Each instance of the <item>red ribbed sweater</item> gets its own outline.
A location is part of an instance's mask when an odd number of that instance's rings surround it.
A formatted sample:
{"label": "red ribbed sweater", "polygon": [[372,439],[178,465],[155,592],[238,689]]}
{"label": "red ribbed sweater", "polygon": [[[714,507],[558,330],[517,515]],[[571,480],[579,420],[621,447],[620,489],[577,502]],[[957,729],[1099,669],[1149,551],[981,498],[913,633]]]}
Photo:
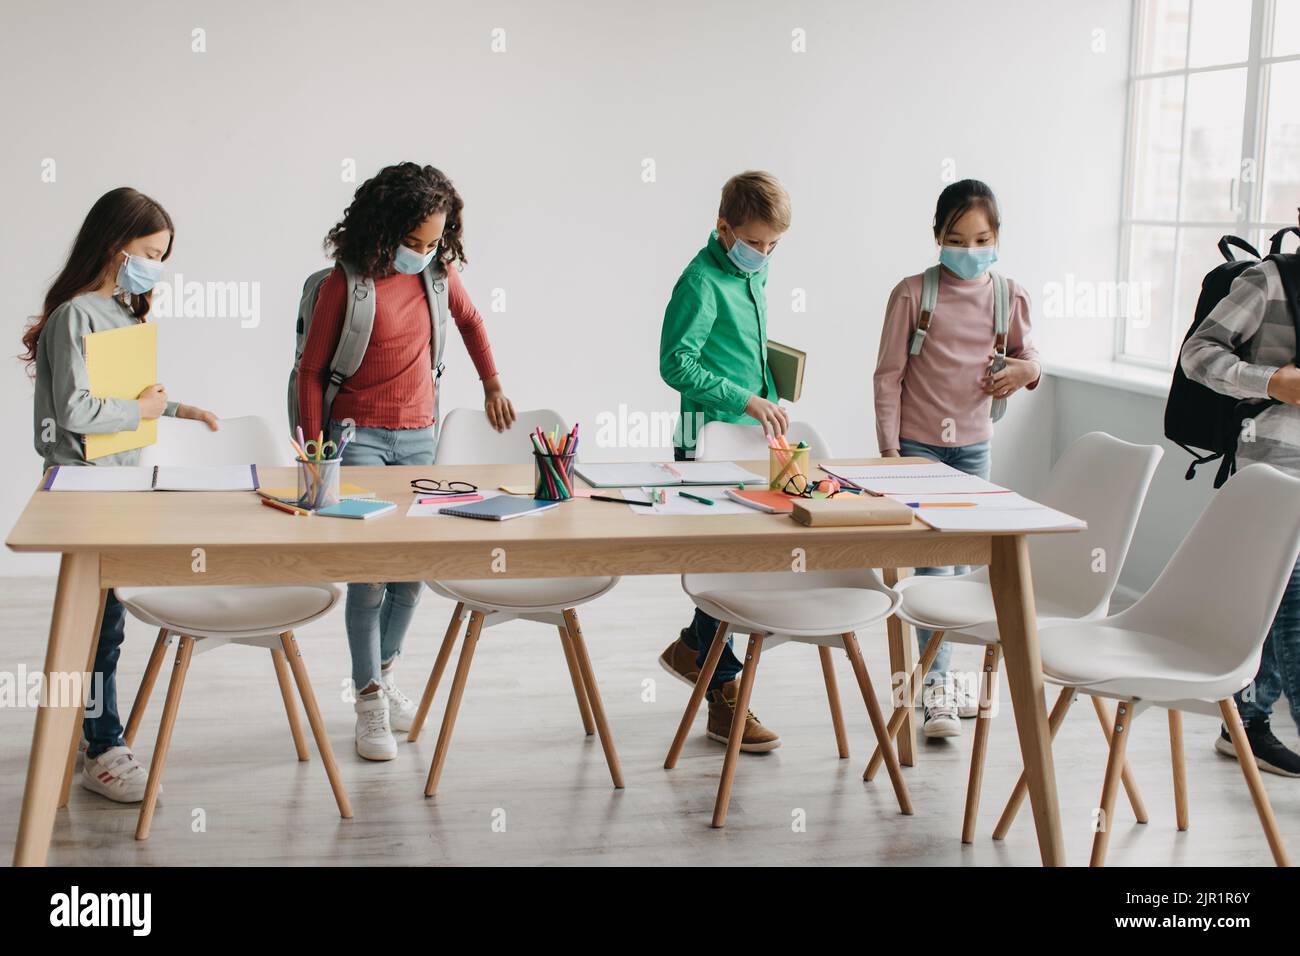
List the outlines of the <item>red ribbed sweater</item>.
{"label": "red ribbed sweater", "polygon": [[[355,375],[344,381],[330,411],[334,420],[352,419],[358,426],[396,429],[429,427],[433,422],[434,385],[430,370],[430,314],[421,276],[396,274],[375,279],[376,311],[373,329],[363,360]],[[339,267],[322,283],[300,365],[298,398],[302,427],[306,435],[313,438],[326,427],[320,420],[324,389],[328,379],[328,368],[340,335],[345,307],[346,279]],[[448,269],[448,307],[481,380],[497,374],[483,320],[471,301],[455,268]]]}

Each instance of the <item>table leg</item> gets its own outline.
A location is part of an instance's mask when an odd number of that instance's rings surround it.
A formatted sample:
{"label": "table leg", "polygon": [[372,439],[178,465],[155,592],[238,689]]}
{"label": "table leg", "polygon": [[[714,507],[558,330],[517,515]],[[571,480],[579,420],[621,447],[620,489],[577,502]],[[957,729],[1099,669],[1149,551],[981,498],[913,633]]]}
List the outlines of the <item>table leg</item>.
{"label": "table leg", "polygon": [[1027,539],[1023,535],[991,537],[990,576],[1008,682],[1038,839],[1042,864],[1050,866],[1064,865],[1064,846],[1047,715],[1042,704],[1044,691]]}
{"label": "table leg", "polygon": [[15,866],[40,866],[46,861],[67,760],[67,749],[83,699],[84,688],[78,680],[74,699],[50,699],[51,690],[66,692],[72,683],[66,675],[82,675],[92,644],[100,594],[98,552],[77,552],[62,555],[44,667],[44,684],[41,704],[37,714],[13,862]]}
{"label": "table leg", "polygon": [[[900,764],[906,766],[914,766],[914,708],[907,699],[906,687],[914,666],[911,645],[911,635],[908,625],[896,615],[891,615],[887,620],[887,629],[891,676],[890,684],[895,713],[903,711],[902,723],[898,730],[896,748]],[[884,583],[891,587],[898,583],[898,570],[893,568],[883,568],[882,575]]]}

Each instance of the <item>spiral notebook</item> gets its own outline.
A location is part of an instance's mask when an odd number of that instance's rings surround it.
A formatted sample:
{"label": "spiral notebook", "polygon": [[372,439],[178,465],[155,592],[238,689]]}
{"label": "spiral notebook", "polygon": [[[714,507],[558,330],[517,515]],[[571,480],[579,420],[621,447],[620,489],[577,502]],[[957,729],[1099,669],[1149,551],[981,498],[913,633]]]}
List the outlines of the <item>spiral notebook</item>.
{"label": "spiral notebook", "polygon": [[506,495],[502,495],[459,506],[442,508],[440,514],[486,520],[501,521],[537,513],[559,505],[561,501],[547,501]]}

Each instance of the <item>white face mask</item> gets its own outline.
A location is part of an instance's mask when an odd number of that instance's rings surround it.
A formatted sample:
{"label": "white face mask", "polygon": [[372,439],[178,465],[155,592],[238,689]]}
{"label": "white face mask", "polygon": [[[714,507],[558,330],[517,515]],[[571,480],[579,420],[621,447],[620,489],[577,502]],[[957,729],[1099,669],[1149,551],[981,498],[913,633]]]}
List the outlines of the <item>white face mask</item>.
{"label": "white face mask", "polygon": [[436,246],[426,255],[422,256],[403,244],[399,244],[394,254],[393,267],[399,273],[410,275],[419,275],[430,264],[440,245]]}

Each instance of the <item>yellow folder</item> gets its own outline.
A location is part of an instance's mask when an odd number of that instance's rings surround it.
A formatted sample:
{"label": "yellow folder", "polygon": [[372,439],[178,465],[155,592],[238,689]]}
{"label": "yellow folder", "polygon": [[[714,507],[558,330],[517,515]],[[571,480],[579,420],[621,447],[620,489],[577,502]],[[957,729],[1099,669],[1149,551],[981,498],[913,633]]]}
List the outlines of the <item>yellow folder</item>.
{"label": "yellow folder", "polygon": [[[136,399],[143,390],[157,382],[157,327],[154,323],[143,322],[132,326],[89,334],[84,337],[85,353],[91,394],[97,398]],[[142,420],[139,427],[132,431],[102,434],[86,434],[85,439],[85,456],[89,460],[154,444],[157,440],[157,420]]]}

